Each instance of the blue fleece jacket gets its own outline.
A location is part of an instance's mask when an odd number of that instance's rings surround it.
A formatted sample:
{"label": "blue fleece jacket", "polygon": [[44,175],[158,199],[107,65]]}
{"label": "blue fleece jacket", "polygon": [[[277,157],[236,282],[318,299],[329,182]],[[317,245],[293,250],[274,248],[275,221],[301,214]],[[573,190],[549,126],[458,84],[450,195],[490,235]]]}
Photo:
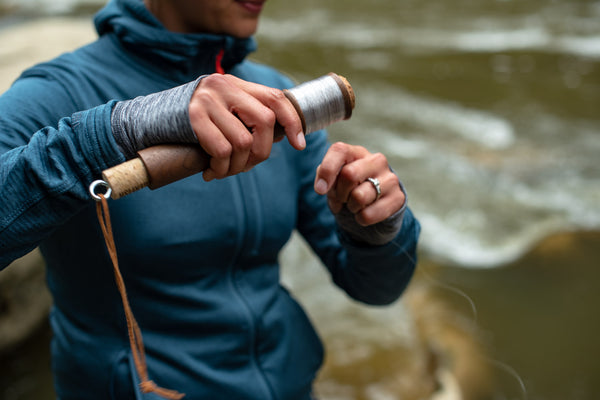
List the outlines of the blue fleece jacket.
{"label": "blue fleece jacket", "polygon": [[[341,235],[323,197],[316,194],[312,187],[315,171],[328,146],[325,131],[308,135],[306,151],[296,151],[285,141],[275,144],[270,158],[247,173],[207,183],[195,175],[154,191],[143,190],[109,203],[119,258],[132,307],[143,333],[150,376],[158,385],[187,393],[187,399],[309,400],[314,377],[322,361],[322,345],[303,310],[279,282],[278,254],[296,228],[331,272],[332,280],[353,298],[371,304],[388,304],[401,295],[413,272],[419,226],[407,207],[401,231],[391,243],[381,246],[360,246]],[[213,72],[218,51],[225,49],[224,70],[243,79],[281,88],[292,86],[290,81],[272,69],[244,59],[254,48],[254,40],[202,34],[177,34],[166,31],[139,0],[113,0],[94,18],[100,36],[96,42],[27,70],[0,99],[0,268],[39,245],[47,263],[48,285],[55,299],[50,318],[54,334],[52,342],[52,364],[57,395],[61,400],[152,399],[154,394],[141,395],[130,353],[124,315],[109,259],[87,189],[90,182],[100,177],[101,171],[125,160],[112,135],[110,119],[115,102],[171,88]]]}

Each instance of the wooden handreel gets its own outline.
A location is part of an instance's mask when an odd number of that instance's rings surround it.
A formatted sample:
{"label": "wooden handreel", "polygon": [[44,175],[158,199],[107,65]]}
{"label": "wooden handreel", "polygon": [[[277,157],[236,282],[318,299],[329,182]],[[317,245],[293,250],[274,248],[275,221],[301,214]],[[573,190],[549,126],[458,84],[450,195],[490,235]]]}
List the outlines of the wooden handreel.
{"label": "wooden handreel", "polygon": [[[181,179],[203,171],[209,166],[210,156],[197,144],[163,144],[143,149],[137,153],[138,157],[103,171],[102,177],[109,186],[112,192],[111,197],[117,199],[145,187],[156,189]],[[353,89],[345,78],[334,73],[330,73],[324,76],[284,91],[285,96],[294,106],[302,122],[303,130],[306,134],[329,125],[341,119],[349,119],[355,104],[355,97]],[[276,138],[284,135],[283,126],[276,124],[274,134]],[[322,112],[329,109],[328,113]]]}

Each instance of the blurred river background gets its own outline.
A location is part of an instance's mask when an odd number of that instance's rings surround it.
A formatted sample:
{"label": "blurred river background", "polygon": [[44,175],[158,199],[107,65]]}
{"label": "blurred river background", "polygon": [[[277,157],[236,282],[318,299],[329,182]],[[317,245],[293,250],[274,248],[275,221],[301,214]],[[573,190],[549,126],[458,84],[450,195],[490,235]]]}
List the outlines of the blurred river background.
{"label": "blurred river background", "polygon": [[[352,303],[335,289],[299,238],[294,238],[283,255],[285,282],[304,304],[325,342],[329,353],[317,387],[323,400],[483,399],[498,400],[592,400],[600,398],[600,202],[600,1],[584,0],[305,0],[297,2],[268,1],[258,33],[259,51],[251,58],[276,66],[300,83],[332,71],[347,77],[356,92],[357,105],[352,119],[330,128],[331,139],[346,141],[385,153],[408,189],[410,205],[423,226],[418,272],[403,300],[390,307],[372,309]],[[106,2],[97,0],[0,0],[0,91],[5,90],[23,68],[94,39],[91,15]],[[0,400],[45,400],[53,398],[48,357],[49,328],[44,322],[34,335],[0,355]]]}

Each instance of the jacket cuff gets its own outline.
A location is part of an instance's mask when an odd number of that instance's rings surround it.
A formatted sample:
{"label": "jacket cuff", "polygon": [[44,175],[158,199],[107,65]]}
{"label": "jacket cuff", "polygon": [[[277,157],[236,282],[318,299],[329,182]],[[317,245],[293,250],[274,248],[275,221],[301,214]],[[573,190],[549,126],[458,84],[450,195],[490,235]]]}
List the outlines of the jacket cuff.
{"label": "jacket cuff", "polygon": [[78,141],[82,152],[88,164],[91,171],[95,176],[99,176],[103,170],[111,167],[125,161],[125,158],[113,136],[110,120],[115,101],[111,101],[105,105],[99,106],[85,111],[74,113],[71,119],[73,130]]}
{"label": "jacket cuff", "polygon": [[354,215],[345,206],[339,213],[335,215],[336,221],[344,239],[356,246],[366,245],[373,246],[382,246],[392,241],[401,229],[405,211],[407,207],[408,198],[404,187],[401,181],[399,181],[400,188],[405,196],[405,200],[400,210],[385,220],[373,225],[367,226],[362,226],[357,223]]}

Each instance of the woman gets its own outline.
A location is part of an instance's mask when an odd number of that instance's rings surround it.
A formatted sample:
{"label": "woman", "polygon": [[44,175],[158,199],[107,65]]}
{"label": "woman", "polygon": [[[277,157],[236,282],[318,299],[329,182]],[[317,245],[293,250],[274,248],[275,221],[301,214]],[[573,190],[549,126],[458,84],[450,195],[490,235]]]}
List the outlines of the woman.
{"label": "woman", "polygon": [[[310,399],[313,380],[322,361],[322,346],[305,313],[279,282],[278,253],[296,228],[330,271],[333,281],[354,299],[370,304],[387,304],[399,298],[413,272],[419,226],[407,207],[401,185],[383,156],[341,142],[329,147],[323,130],[304,137],[298,115],[279,90],[292,86],[289,80],[271,68],[244,59],[255,47],[252,37],[265,1],[210,0],[113,0],[94,17],[100,38],[91,44],[26,71],[0,99],[0,180],[4,204],[0,214],[0,263],[2,267],[39,245],[46,260],[49,287],[54,297],[52,355],[56,391],[59,399],[148,399],[178,395],[158,389],[139,377],[128,341],[126,324],[110,261],[87,188],[107,168],[123,162],[145,147],[164,142],[198,142],[212,156],[209,170],[154,191],[143,190],[109,203],[120,264],[134,314],[143,332],[149,374],[156,384],[186,393],[188,399]],[[287,140],[273,144],[273,127],[276,120],[284,126]],[[380,188],[367,179],[378,178]]]}

